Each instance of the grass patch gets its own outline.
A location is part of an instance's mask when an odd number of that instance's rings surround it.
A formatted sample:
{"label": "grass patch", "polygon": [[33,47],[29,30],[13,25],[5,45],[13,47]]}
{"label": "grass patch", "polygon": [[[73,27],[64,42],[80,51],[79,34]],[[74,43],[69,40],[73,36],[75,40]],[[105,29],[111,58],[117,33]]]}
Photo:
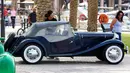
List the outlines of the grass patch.
{"label": "grass patch", "polygon": [[122,41],[124,42],[125,46],[128,46],[129,48],[129,52],[130,50],[130,33],[122,33]]}

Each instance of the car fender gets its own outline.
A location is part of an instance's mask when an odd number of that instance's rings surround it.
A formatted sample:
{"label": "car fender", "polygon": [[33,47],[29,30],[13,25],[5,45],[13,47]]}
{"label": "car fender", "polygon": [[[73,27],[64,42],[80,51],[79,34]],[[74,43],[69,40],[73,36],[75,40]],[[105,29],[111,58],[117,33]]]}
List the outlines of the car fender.
{"label": "car fender", "polygon": [[107,40],[99,44],[103,45],[114,44],[118,44],[122,46],[123,48],[124,46],[124,45],[122,41],[115,39],[110,39],[112,40]]}
{"label": "car fender", "polygon": [[123,41],[122,43],[120,40],[110,39],[112,40],[107,40],[103,42],[102,42],[99,44],[91,48],[91,50],[94,50],[107,45],[114,44],[118,44],[122,47],[124,47]]}
{"label": "car fender", "polygon": [[35,39],[26,39],[22,41],[21,42],[17,47],[16,51],[14,52],[19,52],[24,46],[30,43],[36,43],[42,47],[45,53],[45,56],[47,56],[47,53],[46,48],[42,43]]}
{"label": "car fender", "polygon": [[73,54],[74,55],[78,55],[82,54],[93,51],[94,50],[99,49],[101,47],[112,44],[118,44],[122,47],[124,47],[123,41],[122,43],[120,40],[113,39],[109,39],[111,40],[107,40],[98,44],[95,46],[83,51]]}

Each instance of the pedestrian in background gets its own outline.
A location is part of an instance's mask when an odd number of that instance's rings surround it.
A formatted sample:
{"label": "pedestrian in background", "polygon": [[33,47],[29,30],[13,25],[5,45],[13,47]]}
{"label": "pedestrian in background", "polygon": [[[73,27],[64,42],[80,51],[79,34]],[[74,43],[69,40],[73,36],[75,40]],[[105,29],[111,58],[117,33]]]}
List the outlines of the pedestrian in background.
{"label": "pedestrian in background", "polygon": [[68,5],[70,2],[70,0],[64,0],[65,2],[65,9],[69,10],[68,9]]}
{"label": "pedestrian in background", "polygon": [[4,7],[4,19],[7,15],[8,17],[8,11],[6,7]]}
{"label": "pedestrian in background", "polygon": [[8,26],[9,21],[8,16],[8,11],[6,7],[4,7],[4,25],[7,26]]}
{"label": "pedestrian in background", "polygon": [[121,40],[121,35],[122,29],[122,25],[124,13],[122,11],[118,11],[116,17],[113,19],[111,25],[110,23],[110,28],[112,31],[113,32],[117,33],[119,36],[119,40]]}
{"label": "pedestrian in background", "polygon": [[50,10],[46,13],[48,14],[45,14],[46,19],[44,20],[47,21],[58,21],[56,20],[58,19],[54,18],[54,14],[53,11]]}
{"label": "pedestrian in background", "polygon": [[15,8],[12,8],[10,12],[11,14],[11,18],[12,28],[15,28],[15,22],[16,16],[16,12]]}
{"label": "pedestrian in background", "polygon": [[29,14],[28,18],[28,22],[30,25],[30,26],[37,21],[36,17],[37,17],[36,13],[36,9],[34,8],[33,8],[31,13]]}

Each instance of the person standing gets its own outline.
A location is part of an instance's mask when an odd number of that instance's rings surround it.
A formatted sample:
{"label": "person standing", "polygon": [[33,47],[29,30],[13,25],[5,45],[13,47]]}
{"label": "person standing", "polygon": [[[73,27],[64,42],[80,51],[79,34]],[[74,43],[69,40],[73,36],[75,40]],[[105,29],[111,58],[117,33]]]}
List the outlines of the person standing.
{"label": "person standing", "polygon": [[15,28],[15,24],[16,12],[15,8],[12,8],[11,12],[10,10],[11,16],[11,18],[12,28]]}
{"label": "person standing", "polygon": [[68,5],[70,2],[70,0],[65,0],[65,9],[68,9]]}
{"label": "person standing", "polygon": [[36,16],[37,16],[36,13],[36,9],[34,8],[31,10],[34,11],[30,13],[28,17],[28,22],[30,25],[30,26],[37,21]]}
{"label": "person standing", "polygon": [[50,10],[46,13],[48,14],[45,14],[46,19],[44,20],[47,21],[57,21],[56,17],[55,19],[54,16],[53,11]]}
{"label": "person standing", "polygon": [[4,18],[8,16],[8,11],[6,7],[4,7]]}
{"label": "person standing", "polygon": [[119,36],[119,40],[121,40],[121,35],[122,29],[122,25],[124,13],[122,11],[118,11],[116,17],[113,19],[111,25],[110,23],[110,28],[112,31],[113,32],[117,33]]}

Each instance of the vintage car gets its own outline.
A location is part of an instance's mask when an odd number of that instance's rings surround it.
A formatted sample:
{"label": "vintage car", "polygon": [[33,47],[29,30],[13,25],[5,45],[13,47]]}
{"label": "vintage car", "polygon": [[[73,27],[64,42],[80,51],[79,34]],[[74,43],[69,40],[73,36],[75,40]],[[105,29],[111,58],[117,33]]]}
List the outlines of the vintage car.
{"label": "vintage car", "polygon": [[37,63],[42,60],[43,57],[74,57],[81,56],[79,57],[86,56],[95,56],[102,61],[105,61],[111,64],[117,64],[121,62],[123,60],[124,56],[124,45],[119,39],[118,41],[119,36],[117,34],[104,32],[77,32],[73,31],[71,25],[68,23],[70,22],[58,21],[51,21],[47,22],[39,22],[35,23],[22,35],[15,35],[14,33],[10,34],[4,45],[6,51],[10,52],[11,53],[16,57],[22,57],[23,60],[27,63]]}

